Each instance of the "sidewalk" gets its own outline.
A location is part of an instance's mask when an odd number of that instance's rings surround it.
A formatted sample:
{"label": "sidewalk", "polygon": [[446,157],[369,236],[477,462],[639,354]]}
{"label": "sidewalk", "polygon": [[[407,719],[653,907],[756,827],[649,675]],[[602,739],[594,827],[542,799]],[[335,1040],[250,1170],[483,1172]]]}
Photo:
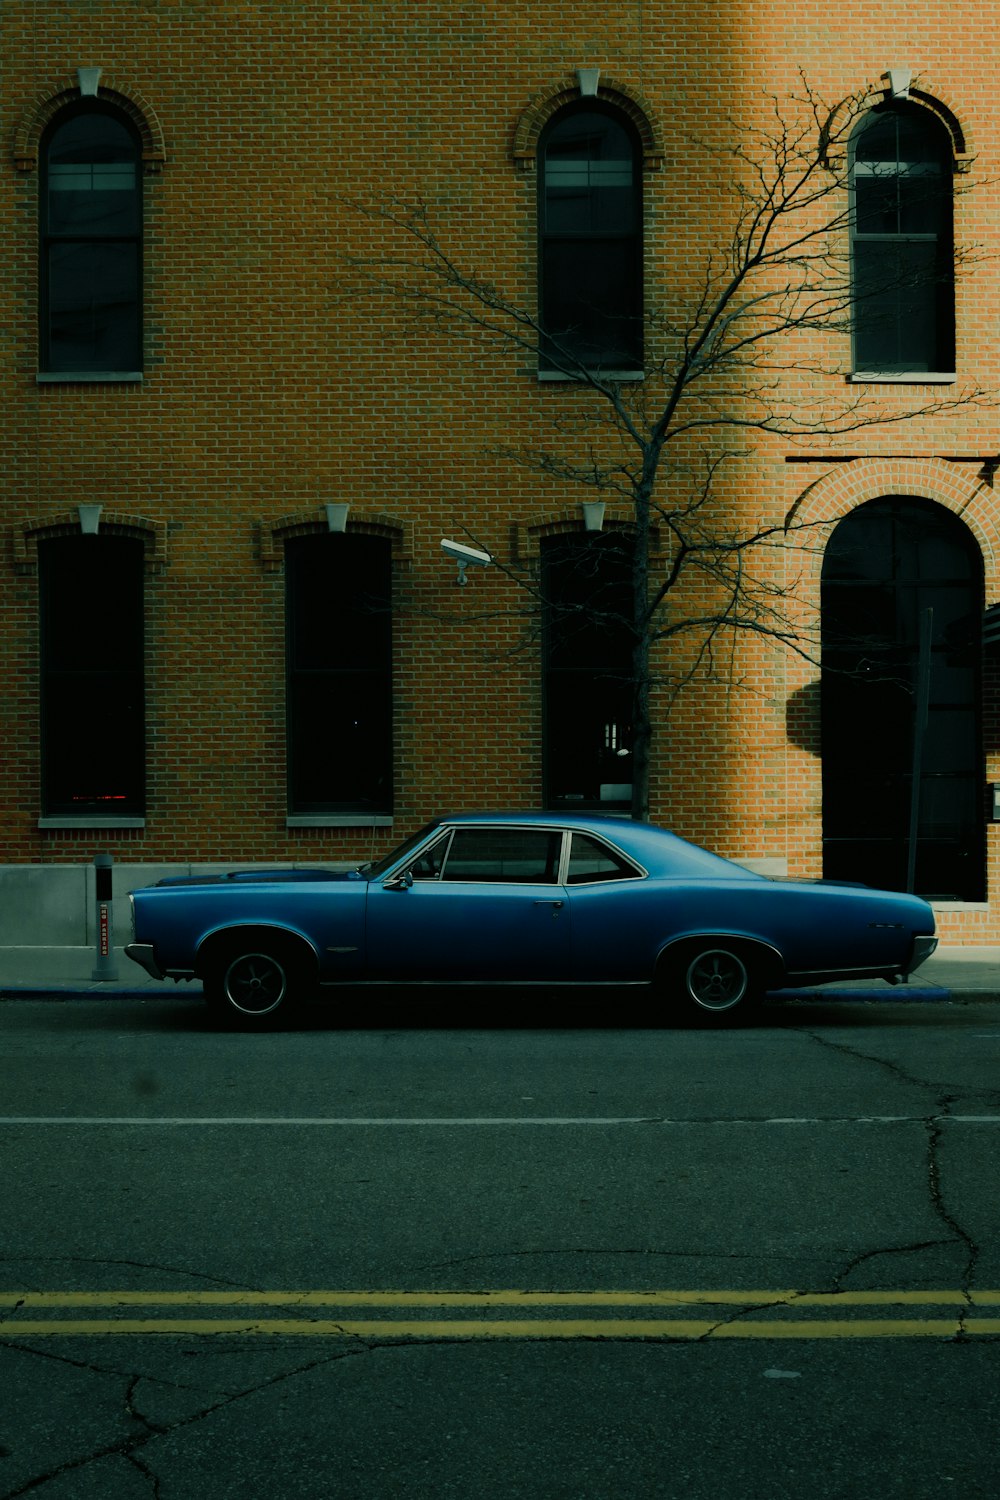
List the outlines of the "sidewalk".
{"label": "sidewalk", "polygon": [[[177,984],[151,979],[120,950],[115,950],[116,979],[94,981],[95,956],[92,949],[60,947],[0,947],[0,999],[51,997],[59,999],[108,996],[136,998],[195,996],[202,989],[199,982]],[[859,981],[781,992],[789,998],[906,1002],[943,1002],[1000,1001],[1000,947],[966,947],[948,946],[940,948],[904,985],[892,986],[880,981]]]}

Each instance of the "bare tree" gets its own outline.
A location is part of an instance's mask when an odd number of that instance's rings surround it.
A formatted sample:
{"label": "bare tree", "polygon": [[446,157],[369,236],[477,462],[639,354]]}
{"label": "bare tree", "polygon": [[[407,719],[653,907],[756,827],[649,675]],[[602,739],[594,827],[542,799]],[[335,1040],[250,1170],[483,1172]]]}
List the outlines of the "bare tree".
{"label": "bare tree", "polygon": [[[803,79],[797,94],[767,100],[762,123],[732,126],[732,145],[692,142],[721,196],[711,227],[712,246],[698,266],[685,268],[678,292],[649,297],[642,315],[644,378],[630,381],[575,352],[575,338],[543,327],[537,311],[495,281],[462,264],[444,242],[429,206],[394,200],[352,207],[378,226],[385,247],[378,254],[349,256],[353,290],[395,298],[405,315],[433,323],[444,337],[544,361],[547,367],[579,388],[553,419],[551,443],[499,450],[513,463],[611,502],[628,514],[631,542],[632,816],[648,816],[653,688],[665,684],[670,695],[710,670],[723,639],[757,635],[816,660],[818,641],[802,617],[802,602],[773,565],[775,550],[787,548],[795,520],[740,516],[720,500],[720,480],[766,434],[802,445],[995,402],[975,384],[936,387],[940,394],[910,402],[898,388],[849,384],[842,379],[845,341],[862,317],[875,319],[887,293],[916,286],[911,271],[890,265],[862,284],[853,272],[849,247],[855,209],[848,183],[848,141],[879,95],[869,87],[829,107]],[[690,644],[681,673],[654,671],[662,643],[684,636]],[[917,292],[926,292],[928,274],[951,278],[978,258],[949,244],[946,268],[922,271]],[[509,565],[543,607],[546,603],[538,578]]]}

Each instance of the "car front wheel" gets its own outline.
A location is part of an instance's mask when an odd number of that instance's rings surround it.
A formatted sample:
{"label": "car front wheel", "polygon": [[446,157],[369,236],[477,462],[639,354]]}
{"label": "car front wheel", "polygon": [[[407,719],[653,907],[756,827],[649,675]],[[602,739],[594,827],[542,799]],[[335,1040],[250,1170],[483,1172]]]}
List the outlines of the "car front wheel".
{"label": "car front wheel", "polygon": [[301,974],[293,956],[278,946],[249,945],[230,948],[213,960],[204,980],[205,999],[216,1014],[245,1029],[259,1028],[271,1024],[279,1012],[285,1013],[292,1008],[301,988]]}
{"label": "car front wheel", "polygon": [[743,1018],[754,1009],[763,996],[763,986],[758,965],[737,947],[707,942],[703,945],[690,947],[672,963],[670,988],[675,994],[679,988],[687,1016],[706,1022],[723,1023]]}

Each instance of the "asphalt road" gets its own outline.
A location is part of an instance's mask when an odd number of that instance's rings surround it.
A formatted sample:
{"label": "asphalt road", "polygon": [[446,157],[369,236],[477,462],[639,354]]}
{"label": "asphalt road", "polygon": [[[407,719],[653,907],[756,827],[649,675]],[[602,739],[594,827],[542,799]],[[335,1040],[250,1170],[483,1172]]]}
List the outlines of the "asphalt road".
{"label": "asphalt road", "polygon": [[623,1004],[600,1016],[573,996],[504,1008],[473,995],[456,1002],[318,1012],[290,1031],[248,1038],[211,1029],[197,1001],[25,1001],[0,1004],[0,1496],[63,1500],[225,1500],[250,1496],[502,1500],[775,1500],[996,1499],[1000,1482],[1000,1006],[780,1006],[751,1028],[731,1032],[652,1030]]}

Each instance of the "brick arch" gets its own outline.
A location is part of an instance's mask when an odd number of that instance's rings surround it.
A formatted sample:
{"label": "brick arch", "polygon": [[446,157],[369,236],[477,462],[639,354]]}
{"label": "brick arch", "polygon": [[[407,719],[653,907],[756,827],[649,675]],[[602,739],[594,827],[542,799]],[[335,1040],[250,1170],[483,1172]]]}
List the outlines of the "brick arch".
{"label": "brick arch", "polygon": [[793,549],[801,539],[803,572],[812,573],[818,589],[825,543],[837,522],[865,502],[893,495],[929,499],[952,511],[969,527],[982,553],[987,594],[995,598],[1000,590],[1000,527],[997,522],[995,495],[990,481],[971,465],[956,465],[937,458],[886,459],[873,458],[837,465],[800,494],[786,515],[786,526]]}
{"label": "brick arch", "polygon": [[[567,76],[560,81],[534,96],[515,126],[512,154],[515,162],[524,169],[531,169],[535,164],[539,139],[546,124],[563,107],[587,97],[582,94],[577,76]],[[639,137],[645,170],[657,170],[662,166],[664,147],[661,132],[652,107],[647,100],[628,86],[601,74],[595,98],[619,109],[632,123]]]}
{"label": "brick arch", "polygon": [[937,91],[931,93],[919,88],[911,88],[909,94],[910,99],[936,116],[947,130],[952,140],[955,158],[958,163],[972,153],[966,133],[957,114]]}
{"label": "brick arch", "polygon": [[[59,113],[84,97],[78,78],[66,77],[35,97],[15,131],[13,157],[17,170],[32,171],[37,168],[41,139],[46,129]],[[139,90],[126,82],[109,78],[100,82],[95,96],[98,101],[115,107],[130,120],[139,135],[144,171],[148,174],[159,172],[166,160],[166,150],[163,131],[155,111]]]}
{"label": "brick arch", "polygon": [[[908,101],[930,113],[945,130],[951,140],[955,171],[967,171],[973,158],[967,134],[957,113],[938,90],[932,92],[923,86],[924,80],[920,79],[908,90]],[[827,154],[830,162],[846,160],[849,138],[862,118],[878,105],[890,100],[892,96],[888,87],[881,89],[872,89],[866,97],[853,96],[841,102],[833,111],[827,124],[826,136],[838,144]]]}
{"label": "brick arch", "polygon": [[[571,509],[552,514],[541,521],[528,524],[518,522],[513,529],[514,556],[521,562],[537,562],[541,554],[541,542],[553,536],[584,533],[586,528],[582,510],[579,504]],[[634,529],[634,517],[626,507],[608,504],[604,516],[603,531]],[[653,527],[653,550],[658,551],[658,529]]]}
{"label": "brick arch", "polygon": [[[323,535],[329,533],[324,511],[313,509],[287,515],[272,521],[259,521],[256,526],[259,558],[264,570],[270,572],[279,571],[284,563],[284,543],[291,538],[312,534]],[[351,505],[346,524],[346,534],[378,536],[390,541],[394,561],[408,563],[412,556],[412,529],[409,524],[383,512],[370,511]]]}
{"label": "brick arch", "polygon": [[[37,573],[39,542],[56,537],[82,534],[80,512],[75,508],[48,517],[29,520],[13,530],[13,551],[14,571],[24,576]],[[154,575],[163,571],[167,563],[167,525],[147,518],[101,507],[98,535],[128,536],[142,541],[144,550],[144,566],[147,574]]]}

